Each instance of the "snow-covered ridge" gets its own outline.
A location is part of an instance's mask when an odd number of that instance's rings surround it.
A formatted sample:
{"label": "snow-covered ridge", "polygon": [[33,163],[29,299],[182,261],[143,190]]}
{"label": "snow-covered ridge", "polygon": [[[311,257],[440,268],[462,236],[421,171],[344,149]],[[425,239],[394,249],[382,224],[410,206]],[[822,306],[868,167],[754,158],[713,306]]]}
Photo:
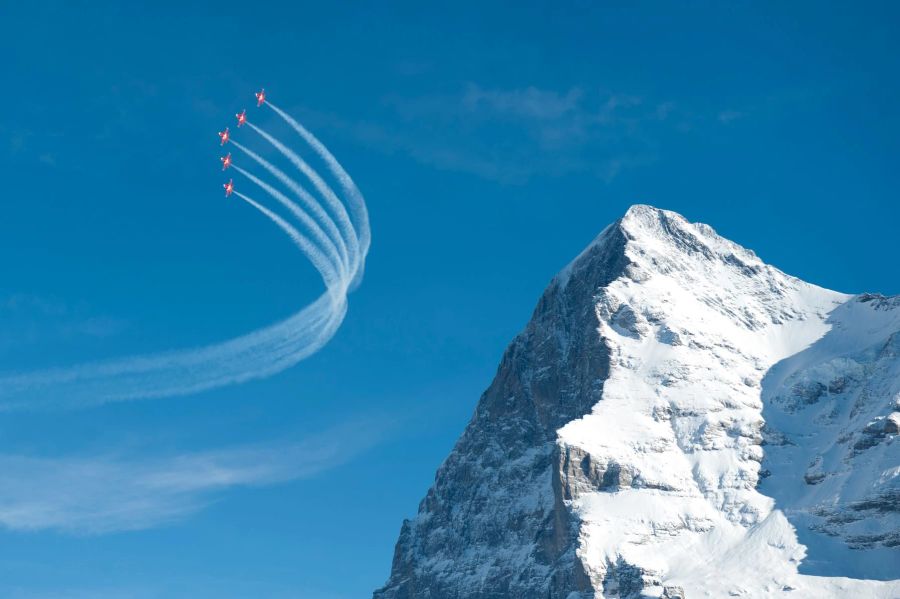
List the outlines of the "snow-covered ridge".
{"label": "snow-covered ridge", "polygon": [[376,598],[489,598],[688,597],[900,597],[900,582],[848,579],[900,577],[900,445],[895,441],[900,423],[900,300],[869,295],[854,297],[813,286],[763,263],[754,253],[675,213],[636,205],[595,240],[551,282],[526,329],[512,343],[463,436],[442,466],[415,519],[404,524],[389,581]]}

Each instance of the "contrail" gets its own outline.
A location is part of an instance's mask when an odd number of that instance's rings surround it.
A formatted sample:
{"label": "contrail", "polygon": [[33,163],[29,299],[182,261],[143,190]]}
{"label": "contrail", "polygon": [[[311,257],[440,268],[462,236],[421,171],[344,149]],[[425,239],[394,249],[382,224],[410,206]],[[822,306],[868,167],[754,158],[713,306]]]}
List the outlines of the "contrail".
{"label": "contrail", "polygon": [[346,313],[346,296],[340,295],[336,304],[334,292],[326,291],[314,302],[289,318],[269,327],[216,345],[49,370],[0,378],[0,405],[4,409],[67,407],[83,407],[117,401],[186,395],[269,376],[290,367],[319,350],[336,332]]}
{"label": "contrail", "polygon": [[[252,151],[231,139],[233,145],[268,171],[292,191],[303,202],[304,206],[317,219],[316,229],[321,233],[321,229],[318,224],[325,226],[333,248],[336,243],[345,267],[350,267],[346,243],[334,223],[314,197],[301,186],[276,167]],[[282,203],[300,220],[305,220],[297,214],[300,209],[292,202],[287,204]],[[238,169],[242,174],[246,172]]]}
{"label": "contrail", "polygon": [[[302,210],[282,193],[239,166],[233,165],[234,169],[266,192],[284,206],[302,223],[309,229],[320,245],[313,248],[315,256],[320,259],[324,259],[322,251],[328,252],[332,269],[339,268],[342,275],[346,275],[348,267],[347,261],[339,254],[333,242],[326,236],[318,225]],[[294,239],[293,234],[300,234],[292,227],[288,230],[281,226],[284,220],[242,194],[235,192],[235,194],[259,209]],[[307,253],[307,248],[302,245],[301,249],[313,260],[313,255]],[[302,238],[308,243],[305,237]]]}
{"label": "contrail", "polygon": [[[321,251],[296,229],[279,216],[244,194],[234,191],[234,195],[240,198],[263,214],[283,230],[310,260],[322,277],[327,289],[337,288],[342,280],[335,269],[337,265],[329,261],[322,255]],[[259,184],[266,185],[248,173],[244,173],[250,178],[255,179]]]}
{"label": "contrail", "polygon": [[[351,208],[359,235],[362,256],[367,256],[371,241],[368,211],[362,194],[350,176],[325,145],[301,124],[288,114],[267,100],[265,103],[293,128],[313,149],[323,160],[337,179],[348,196]],[[363,273],[361,268],[357,273],[358,278],[354,285],[359,283]]]}
{"label": "contrail", "polygon": [[356,271],[363,259],[359,246],[359,238],[352,222],[346,209],[331,188],[312,167],[296,153],[270,134],[249,122],[245,123],[272,145],[306,176],[324,199],[327,205],[332,211],[337,220],[337,224],[347,242],[351,260],[351,270]]}
{"label": "contrail", "polygon": [[[334,336],[346,316],[348,291],[363,267],[366,252],[360,252],[360,241],[343,205],[334,193],[309,166],[292,160],[297,168],[312,181],[341,222],[339,229],[326,214],[321,224],[329,232],[344,238],[349,263],[341,259],[333,261],[322,252],[335,256],[341,252],[334,246],[321,248],[283,218],[251,198],[236,191],[235,195],[262,213],[292,239],[322,276],[325,289],[317,299],[288,318],[272,325],[226,341],[206,346],[23,373],[0,374],[0,410],[35,408],[74,408],[119,401],[187,395],[269,376],[292,366],[319,350]],[[288,209],[311,231],[311,235],[320,243],[327,237],[320,228],[318,236],[305,219],[298,217],[285,197]],[[283,146],[287,156],[297,155]],[[315,225],[309,215],[294,207]],[[363,235],[368,239],[367,220]]]}

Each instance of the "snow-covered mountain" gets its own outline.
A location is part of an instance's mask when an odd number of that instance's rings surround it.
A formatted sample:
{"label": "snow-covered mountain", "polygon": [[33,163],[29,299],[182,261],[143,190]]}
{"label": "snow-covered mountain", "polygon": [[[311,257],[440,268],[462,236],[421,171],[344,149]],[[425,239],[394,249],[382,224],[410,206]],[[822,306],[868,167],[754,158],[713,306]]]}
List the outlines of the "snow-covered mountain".
{"label": "snow-covered mountain", "polygon": [[415,518],[403,523],[388,583],[374,594],[376,599],[581,599],[605,597],[900,597],[900,559],[900,299],[869,295],[849,296],[808,284],[763,263],[751,252],[674,213],[635,205],[557,276],[540,299],[530,323],[505,352],[495,380],[480,400],[471,422],[440,469]]}

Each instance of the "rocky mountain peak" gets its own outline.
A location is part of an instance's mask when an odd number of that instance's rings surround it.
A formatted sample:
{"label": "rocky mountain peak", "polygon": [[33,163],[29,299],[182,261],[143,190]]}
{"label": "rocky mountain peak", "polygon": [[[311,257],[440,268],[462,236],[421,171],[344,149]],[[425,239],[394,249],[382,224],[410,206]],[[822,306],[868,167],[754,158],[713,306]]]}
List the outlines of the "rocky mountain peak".
{"label": "rocky mountain peak", "polygon": [[649,597],[756,596],[896,596],[899,584],[847,579],[887,579],[898,561],[900,462],[895,426],[900,419],[900,359],[895,349],[900,333],[900,307],[886,298],[848,296],[805,283],[761,262],[754,253],[675,213],[639,204],[602,232],[545,290],[528,325],[506,350],[496,376],[413,519],[403,524],[388,584],[374,595],[379,599]]}

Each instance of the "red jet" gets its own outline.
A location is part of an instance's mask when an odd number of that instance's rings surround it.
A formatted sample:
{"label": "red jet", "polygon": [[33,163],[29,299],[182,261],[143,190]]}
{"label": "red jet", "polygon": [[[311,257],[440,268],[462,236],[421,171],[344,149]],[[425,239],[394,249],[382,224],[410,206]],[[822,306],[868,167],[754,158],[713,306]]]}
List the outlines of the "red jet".
{"label": "red jet", "polygon": [[225,190],[225,196],[226,198],[230,196],[232,194],[233,190],[233,181],[231,178],[228,183],[223,185],[223,187]]}
{"label": "red jet", "polygon": [[241,113],[234,115],[237,119],[237,126],[240,127],[244,124],[246,123],[246,110],[244,109]]}
{"label": "red jet", "polygon": [[256,93],[255,94],[257,101],[257,105],[258,107],[262,105],[265,101],[266,99],[265,91],[263,87],[260,92]]}
{"label": "red jet", "polygon": [[232,162],[231,155],[231,153],[229,153],[225,156],[220,158],[221,161],[223,166],[222,169],[223,171],[230,167]]}
{"label": "red jet", "polygon": [[227,126],[226,128],[223,132],[219,132],[218,134],[221,140],[221,144],[219,145],[223,145],[229,141],[230,137],[229,129]]}

